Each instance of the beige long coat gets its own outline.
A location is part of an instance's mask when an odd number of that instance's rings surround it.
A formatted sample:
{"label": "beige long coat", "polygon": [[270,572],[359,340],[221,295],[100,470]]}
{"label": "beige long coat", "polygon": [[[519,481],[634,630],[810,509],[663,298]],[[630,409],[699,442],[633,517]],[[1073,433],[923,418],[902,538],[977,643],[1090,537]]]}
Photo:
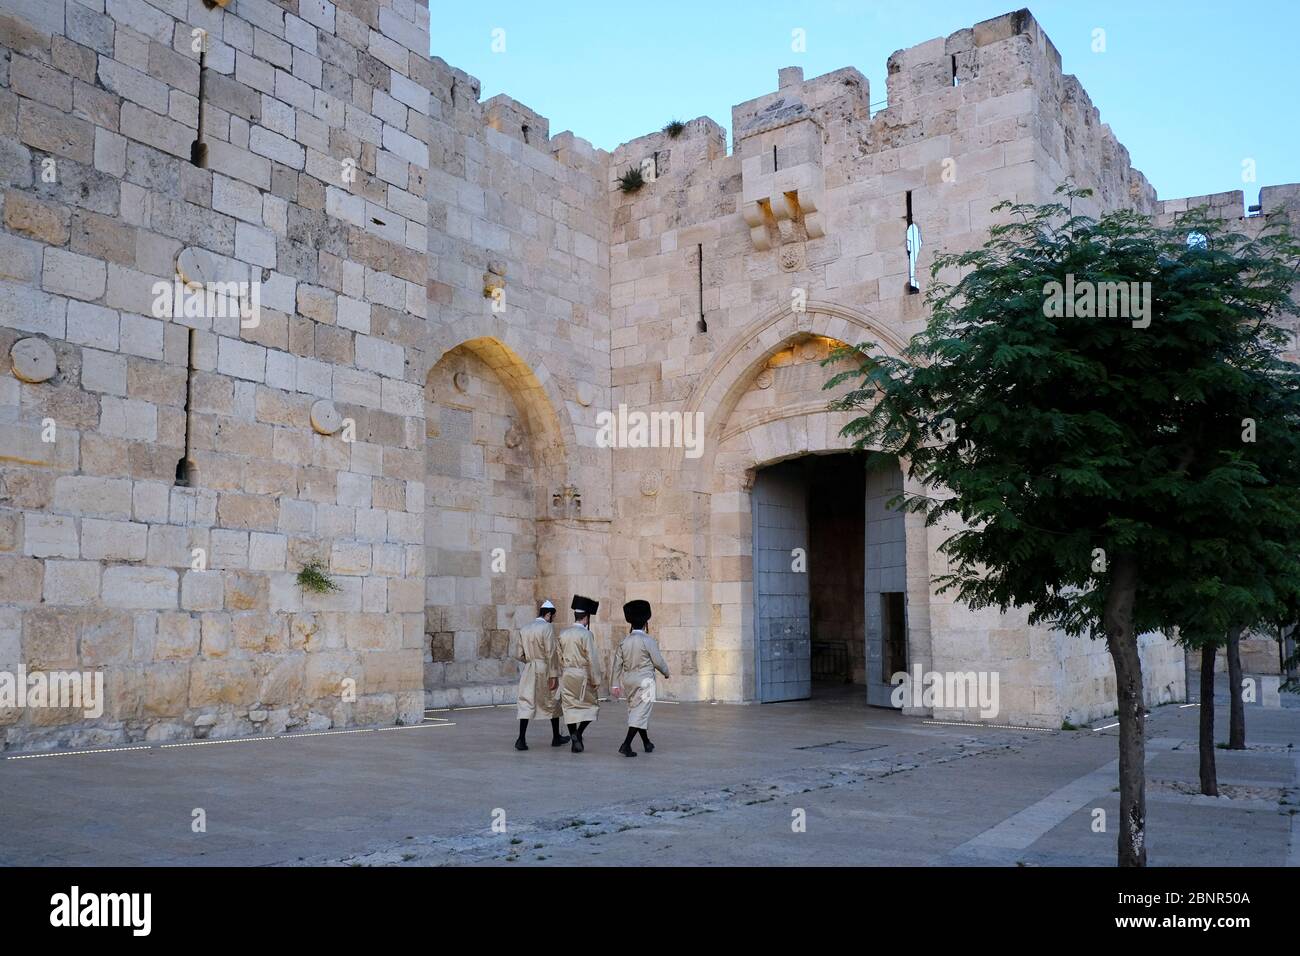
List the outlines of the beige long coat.
{"label": "beige long coat", "polygon": [[656,694],[655,671],[661,672],[666,679],[671,676],[655,639],[642,630],[633,630],[622,642],[616,650],[611,678],[612,685],[621,687],[628,703],[628,727],[647,729]]}
{"label": "beige long coat", "polygon": [[548,718],[561,716],[557,690],[549,689],[550,681],[559,675],[558,647],[552,624],[541,618],[537,618],[519,630],[513,658],[523,664],[517,694],[517,717],[521,719]]}
{"label": "beige long coat", "polygon": [[562,671],[560,681],[561,699],[565,724],[596,720],[599,710],[597,686],[602,678],[599,653],[594,636],[587,627],[576,623],[562,630],[559,639],[559,649]]}

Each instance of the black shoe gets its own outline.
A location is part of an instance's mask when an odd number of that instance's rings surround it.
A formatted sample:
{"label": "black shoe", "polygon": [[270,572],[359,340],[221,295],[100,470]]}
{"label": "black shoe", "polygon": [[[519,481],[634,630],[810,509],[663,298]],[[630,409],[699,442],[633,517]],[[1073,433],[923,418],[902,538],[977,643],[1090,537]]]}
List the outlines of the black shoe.
{"label": "black shoe", "polygon": [[629,745],[621,745],[618,751],[621,754],[626,757],[636,757],[637,755],[631,748]]}
{"label": "black shoe", "polygon": [[551,745],[553,747],[557,747],[570,742],[571,738],[568,734],[561,736],[554,736]]}
{"label": "black shoe", "polygon": [[583,740],[578,736],[573,736],[571,742],[571,749],[573,753],[582,753],[584,750]]}
{"label": "black shoe", "polygon": [[653,752],[655,748],[654,744],[647,740],[644,743],[643,748],[643,752],[647,754]]}
{"label": "black shoe", "polygon": [[523,739],[517,739],[514,745],[515,749],[521,751],[525,751],[529,749],[528,745],[526,743]]}

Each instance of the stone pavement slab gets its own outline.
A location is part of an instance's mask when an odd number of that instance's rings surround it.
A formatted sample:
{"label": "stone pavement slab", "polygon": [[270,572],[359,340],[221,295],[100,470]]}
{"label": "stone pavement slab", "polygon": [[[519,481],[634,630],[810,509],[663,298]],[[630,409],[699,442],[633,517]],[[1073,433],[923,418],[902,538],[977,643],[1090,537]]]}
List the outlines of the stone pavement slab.
{"label": "stone pavement slab", "polygon": [[[444,711],[418,727],[355,731],[0,760],[0,864],[74,865],[487,864],[1017,865],[1114,864],[1115,834],[1092,832],[1093,809],[1117,819],[1115,729],[1049,732],[938,724],[840,699],[757,706],[662,704],[653,719],[657,752],[629,760],[615,753],[622,736],[622,705],[608,705],[588,733],[586,754],[549,746],[549,726],[533,726],[529,752],[513,751],[514,707]],[[1217,751],[1223,797],[1216,800],[1196,794],[1196,709],[1168,705],[1149,717],[1148,794],[1150,860],[1153,865],[1296,864],[1294,811],[1300,809],[1295,745],[1300,734],[1300,709],[1249,709],[1248,752]],[[206,832],[192,832],[196,809],[206,817]]]}

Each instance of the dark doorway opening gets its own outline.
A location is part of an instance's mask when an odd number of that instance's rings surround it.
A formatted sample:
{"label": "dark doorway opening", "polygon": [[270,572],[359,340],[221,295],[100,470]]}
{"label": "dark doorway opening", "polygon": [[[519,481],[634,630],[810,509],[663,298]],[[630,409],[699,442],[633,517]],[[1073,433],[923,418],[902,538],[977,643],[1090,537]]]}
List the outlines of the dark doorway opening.
{"label": "dark doorway opening", "polygon": [[865,473],[862,455],[849,453],[802,458],[806,479],[809,534],[808,564],[810,605],[811,673],[814,693],[843,690],[846,685],[865,684],[866,652],[863,590],[864,570]]}
{"label": "dark doorway opening", "polygon": [[866,486],[863,454],[850,452],[799,457],[759,470],[753,493],[754,523],[754,557],[758,695],[760,701],[799,700],[815,695],[861,697],[867,678],[867,612],[864,601]]}

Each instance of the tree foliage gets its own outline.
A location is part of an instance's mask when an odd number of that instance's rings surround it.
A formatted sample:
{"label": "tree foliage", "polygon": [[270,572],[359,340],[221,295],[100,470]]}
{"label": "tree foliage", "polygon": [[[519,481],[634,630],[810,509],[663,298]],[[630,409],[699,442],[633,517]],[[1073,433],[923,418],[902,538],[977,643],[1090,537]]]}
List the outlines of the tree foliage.
{"label": "tree foliage", "polygon": [[[1295,548],[1300,521],[1300,368],[1279,356],[1292,337],[1286,319],[1299,314],[1291,296],[1300,248],[1281,223],[1251,239],[1195,212],[1168,228],[1123,210],[1092,220],[1060,202],[1040,206],[1002,203],[1014,218],[994,227],[982,248],[935,257],[928,324],[899,358],[882,355],[870,343],[841,350],[833,358],[855,357],[857,367],[835,376],[827,387],[856,382],[836,406],[864,411],[843,430],[856,446],[899,458],[932,492],[903,502],[930,522],[959,528],[941,546],[953,569],[937,582],[973,607],[1028,607],[1031,622],[1096,636],[1109,562],[1122,553],[1137,560],[1140,598],[1133,609],[1138,632],[1179,627],[1191,641],[1222,634],[1235,624],[1265,620],[1270,610],[1300,594],[1300,567]],[[1124,316],[1048,316],[1044,288],[1065,283],[1117,283],[1150,291],[1149,324]],[[948,269],[962,273],[954,283],[938,279]],[[1070,200],[1087,191],[1060,190]],[[1242,438],[1251,421],[1254,441]]]}
{"label": "tree foliage", "polygon": [[1300,597],[1300,368],[1281,356],[1291,342],[1300,247],[1281,221],[1246,236],[1198,210],[1165,227],[1129,210],[1093,218],[1072,214],[1072,203],[1088,193],[1062,186],[1059,201],[1042,205],[1001,203],[1008,217],[979,249],[937,255],[927,296],[931,318],[899,357],[879,354],[872,342],[839,350],[827,361],[853,359],[856,367],[834,376],[827,386],[854,385],[834,406],[861,411],[842,431],[856,446],[873,452],[868,466],[898,457],[909,477],[927,492],[901,495],[900,505],[950,532],[940,547],[951,569],[935,583],[972,607],[1027,608],[1030,622],[1105,640],[1115,667],[1120,723],[1120,864],[1145,865],[1144,696],[1138,634],[1176,628],[1191,647],[1220,642],[1229,629],[1282,618]]}

